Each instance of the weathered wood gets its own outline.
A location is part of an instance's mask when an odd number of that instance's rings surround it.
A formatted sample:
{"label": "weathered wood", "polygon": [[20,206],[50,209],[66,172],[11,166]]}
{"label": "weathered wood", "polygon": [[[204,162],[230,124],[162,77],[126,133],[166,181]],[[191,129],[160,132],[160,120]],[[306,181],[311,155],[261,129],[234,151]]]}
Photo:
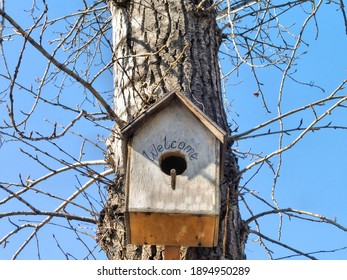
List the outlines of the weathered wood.
{"label": "weathered wood", "polygon": [[[206,214],[218,214],[220,210],[219,193],[220,169],[220,142],[203,123],[199,120],[182,103],[173,101],[160,112],[150,117],[133,135],[128,148],[127,187],[127,199],[128,211],[162,212],[179,213]],[[184,159],[186,166],[184,172],[176,177],[176,188],[172,191],[171,184],[171,177],[161,169],[161,158],[168,155]],[[181,166],[176,166],[177,171]]]}
{"label": "weathered wood", "polygon": [[[170,95],[174,97],[163,107],[161,102],[153,106],[150,114],[143,113],[144,116],[139,116],[141,127],[136,120],[126,129],[129,142],[128,148],[127,183],[127,222],[128,242],[135,244],[145,244],[212,247],[216,245],[217,240],[216,231],[220,209],[220,199],[219,190],[221,153],[220,152],[222,144],[206,124],[210,123],[198,109],[192,112],[190,102],[182,103],[175,93]],[[222,134],[223,130],[214,125],[212,126]],[[174,214],[182,214],[180,217]]]}
{"label": "weathered wood", "polygon": [[175,170],[174,168],[170,170],[171,184],[172,191],[173,190],[175,190],[176,186],[176,175],[177,177],[176,168]]}
{"label": "weathered wood", "polygon": [[181,94],[177,94],[177,96],[191,111],[219,140],[223,143],[225,143],[226,132],[213,121],[205,114],[193,103],[183,95]]}
{"label": "weathered wood", "polygon": [[165,95],[161,98],[154,104],[141,113],[137,118],[133,119],[129,124],[122,128],[122,134],[126,137],[131,134],[146,123],[148,119],[164,109],[169,106],[175,100],[177,100],[186,106],[194,116],[208,128],[217,138],[220,142],[225,143],[226,132],[217,124],[211,119],[192,102],[188,98],[182,94],[178,92],[172,92]]}
{"label": "weathered wood", "polygon": [[127,215],[128,223],[129,243],[134,244],[149,244],[177,246],[211,247],[216,246],[218,240],[217,236],[218,232],[218,215],[202,215],[180,214],[155,213],[131,212]]}
{"label": "weathered wood", "polygon": [[164,257],[165,260],[180,260],[180,247],[178,246],[165,246]]}
{"label": "weathered wood", "polygon": [[[126,1],[121,5],[109,0],[112,15],[114,56],[114,107],[117,115],[128,122],[132,120],[162,96],[171,92],[181,92],[216,123],[228,133],[229,129],[223,106],[218,57],[218,51],[221,40],[221,33],[215,20],[216,13],[211,6],[215,1],[192,1],[160,0]],[[108,158],[116,173],[115,183],[108,188],[108,200],[100,217],[98,236],[101,245],[110,259],[162,259],[162,247],[125,245],[127,238],[124,221],[125,203],[125,175],[126,157],[123,138],[115,131],[108,140]],[[188,248],[186,258],[191,259],[245,259],[244,248],[248,231],[243,227],[238,208],[238,182],[239,178],[237,160],[228,145],[226,151],[220,151],[225,155],[224,170],[220,170],[224,176],[221,181],[221,205],[218,243],[216,248],[192,247]]]}

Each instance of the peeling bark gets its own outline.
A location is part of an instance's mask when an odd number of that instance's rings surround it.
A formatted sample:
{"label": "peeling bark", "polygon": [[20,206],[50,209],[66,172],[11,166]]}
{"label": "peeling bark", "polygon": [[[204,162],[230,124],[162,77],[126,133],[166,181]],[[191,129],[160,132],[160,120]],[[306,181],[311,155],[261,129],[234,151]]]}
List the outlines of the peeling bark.
{"label": "peeling bark", "polygon": [[[215,11],[209,8],[213,1],[206,1],[198,8],[200,1],[148,0],[126,1],[109,1],[112,14],[114,54],[114,105],[116,114],[128,122],[165,94],[174,91],[182,92],[223,129],[230,132],[223,107],[218,60],[218,52],[221,39],[221,35],[215,20]],[[122,139],[115,129],[108,142],[108,158],[115,171],[117,177],[114,184],[108,188],[109,198],[100,219],[98,240],[110,259],[163,259],[163,246],[142,246],[126,245],[126,235],[124,223],[125,202],[124,197],[124,152]],[[247,230],[244,226],[239,213],[238,204],[238,184],[239,180],[237,160],[230,150],[230,143],[225,156],[224,177],[220,185],[222,194],[219,237],[218,247],[214,248],[190,248],[182,250],[182,258],[191,259],[245,259],[244,248],[247,237]]]}

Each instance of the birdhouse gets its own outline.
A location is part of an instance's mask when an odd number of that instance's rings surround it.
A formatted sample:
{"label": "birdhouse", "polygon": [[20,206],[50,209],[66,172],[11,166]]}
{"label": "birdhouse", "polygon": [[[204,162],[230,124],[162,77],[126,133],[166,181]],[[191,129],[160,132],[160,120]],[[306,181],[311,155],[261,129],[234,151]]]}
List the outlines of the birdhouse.
{"label": "birdhouse", "polygon": [[216,246],[217,241],[220,205],[220,199],[219,188],[224,140],[226,133],[211,120],[188,99],[184,95],[177,93],[169,93],[121,130],[127,144],[126,197],[126,211],[127,239],[128,243],[137,245],[146,244],[176,246],[196,246],[211,247]]}

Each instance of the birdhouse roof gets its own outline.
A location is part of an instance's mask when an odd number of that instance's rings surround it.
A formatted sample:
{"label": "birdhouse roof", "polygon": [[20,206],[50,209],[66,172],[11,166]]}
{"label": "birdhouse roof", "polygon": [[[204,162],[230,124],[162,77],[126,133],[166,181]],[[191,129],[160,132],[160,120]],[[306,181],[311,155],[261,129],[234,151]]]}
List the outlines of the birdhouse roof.
{"label": "birdhouse roof", "polygon": [[219,126],[213,121],[184,95],[176,92],[172,92],[164,96],[158,101],[121,129],[121,131],[124,137],[127,138],[133,134],[150,119],[164,109],[168,107],[168,105],[176,100],[184,106],[187,110],[191,112],[193,116],[205,126],[219,141],[223,143],[225,142],[226,132]]}

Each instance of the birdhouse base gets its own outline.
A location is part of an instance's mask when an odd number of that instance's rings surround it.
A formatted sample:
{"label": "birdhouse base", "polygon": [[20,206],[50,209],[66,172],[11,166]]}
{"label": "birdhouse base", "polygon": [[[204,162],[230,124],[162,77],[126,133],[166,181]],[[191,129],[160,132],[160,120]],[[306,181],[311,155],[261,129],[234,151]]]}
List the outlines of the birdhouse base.
{"label": "birdhouse base", "polygon": [[180,246],[165,246],[164,256],[164,260],[180,260]]}
{"label": "birdhouse base", "polygon": [[204,247],[213,247],[217,245],[219,215],[206,215],[158,213],[136,212],[128,212],[127,218],[128,220],[128,243],[140,245],[147,244],[158,245]]}

